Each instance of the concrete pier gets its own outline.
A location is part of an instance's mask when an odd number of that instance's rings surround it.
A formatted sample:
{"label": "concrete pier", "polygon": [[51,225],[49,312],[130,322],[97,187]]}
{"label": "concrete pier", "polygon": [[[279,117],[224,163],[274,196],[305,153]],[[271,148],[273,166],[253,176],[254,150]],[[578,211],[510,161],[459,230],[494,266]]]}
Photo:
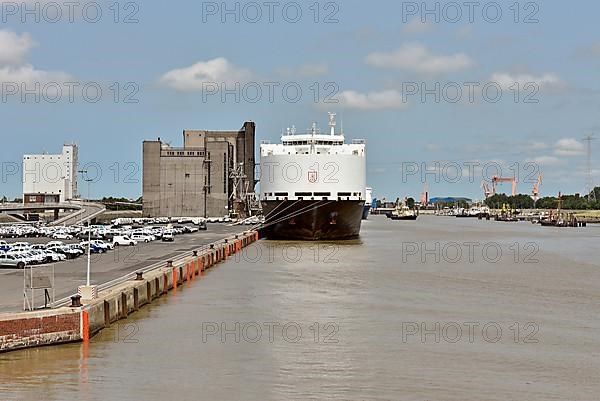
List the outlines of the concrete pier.
{"label": "concrete pier", "polygon": [[32,312],[11,313],[0,315],[0,352],[6,352],[20,349],[79,341],[87,341],[96,334],[113,323],[127,317],[155,299],[166,295],[172,290],[186,282],[200,278],[204,272],[256,241],[258,237],[257,231],[249,231],[216,242],[207,247],[174,261],[165,261],[164,266],[147,271],[139,270],[134,278],[117,284],[105,290],[99,292],[97,299],[89,302],[84,301],[82,307],[68,307]]}

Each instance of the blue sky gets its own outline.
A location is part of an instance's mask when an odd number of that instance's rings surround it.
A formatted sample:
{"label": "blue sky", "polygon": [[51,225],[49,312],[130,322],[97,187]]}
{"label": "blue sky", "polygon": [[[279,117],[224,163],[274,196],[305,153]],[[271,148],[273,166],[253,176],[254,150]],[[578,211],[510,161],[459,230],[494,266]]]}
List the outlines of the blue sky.
{"label": "blue sky", "polygon": [[[256,121],[258,140],[277,141],[282,129],[293,124],[304,129],[315,119],[325,126],[328,111],[337,111],[347,137],[368,140],[368,180],[377,197],[418,196],[424,187],[423,171],[432,196],[461,195],[481,199],[480,182],[501,167],[504,177],[519,172],[519,192],[529,193],[539,170],[543,175],[542,195],[581,192],[585,187],[585,149],[582,136],[600,131],[598,116],[600,41],[596,20],[600,7],[597,2],[582,1],[571,4],[555,1],[517,3],[520,11],[516,24],[513,2],[499,2],[503,17],[492,24],[495,8],[483,0],[475,10],[472,24],[466,7],[460,7],[464,16],[454,23],[452,3],[439,2],[439,15],[415,13],[411,2],[277,2],[271,23],[265,3],[258,1],[263,16],[252,24],[256,8],[239,2],[239,23],[233,14],[222,15],[222,3],[192,1],[117,3],[120,11],[116,24],[113,2],[77,2],[72,23],[67,15],[54,24],[48,21],[54,15],[46,2],[27,1],[34,14],[24,15],[20,3],[15,11],[10,2],[0,1],[0,82],[3,86],[0,110],[2,177],[0,193],[13,197],[21,194],[21,176],[9,174],[25,153],[58,152],[63,142],[75,141],[80,147],[80,162],[100,167],[102,175],[92,186],[92,197],[108,195],[132,197],[141,196],[141,142],[158,137],[179,146],[183,129],[238,129],[247,118]],[[35,82],[46,88],[38,103],[33,95],[9,94],[10,83],[35,91]],[[90,82],[104,91],[97,104],[86,100],[80,89]],[[240,101],[212,90],[213,83],[233,89],[240,83]],[[287,102],[281,89],[285,85],[303,89],[297,103]],[[480,87],[502,88],[502,99],[496,103],[483,96]],[[432,90],[440,83],[440,100],[409,91],[423,86]],[[79,83],[71,103],[64,91],[66,81]],[[64,89],[56,104],[47,100],[56,94],[50,82]],[[468,82],[478,82],[472,103],[468,98]],[[268,82],[277,83],[272,103],[268,95]],[[97,23],[90,22],[98,6],[103,12]],[[461,99],[452,103],[456,86],[463,90]],[[303,11],[299,22],[291,23],[298,6]],[[256,85],[263,89],[262,96],[254,103]],[[337,103],[323,103],[328,92]],[[524,103],[524,96],[529,94],[537,103]],[[315,24],[315,3],[321,11]],[[595,179],[600,177],[594,155]],[[520,99],[514,101],[515,88],[519,88]],[[528,15],[539,22],[524,23]],[[234,9],[236,2],[227,2],[227,9]],[[434,9],[436,2],[427,2],[427,9]],[[127,95],[138,103],[124,103]],[[139,22],[124,23],[126,16]]]}

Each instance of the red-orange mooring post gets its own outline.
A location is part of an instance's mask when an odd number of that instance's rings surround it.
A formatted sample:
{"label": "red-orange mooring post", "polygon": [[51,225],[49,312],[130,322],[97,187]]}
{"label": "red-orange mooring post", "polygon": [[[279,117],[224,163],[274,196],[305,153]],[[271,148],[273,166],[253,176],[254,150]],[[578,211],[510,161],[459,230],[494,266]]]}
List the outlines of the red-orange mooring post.
{"label": "red-orange mooring post", "polygon": [[173,269],[173,274],[172,272],[173,278],[173,288],[176,289],[177,287],[177,269],[175,266]]}
{"label": "red-orange mooring post", "polygon": [[82,339],[84,343],[88,343],[89,341],[89,319],[88,312],[84,310],[82,312]]}

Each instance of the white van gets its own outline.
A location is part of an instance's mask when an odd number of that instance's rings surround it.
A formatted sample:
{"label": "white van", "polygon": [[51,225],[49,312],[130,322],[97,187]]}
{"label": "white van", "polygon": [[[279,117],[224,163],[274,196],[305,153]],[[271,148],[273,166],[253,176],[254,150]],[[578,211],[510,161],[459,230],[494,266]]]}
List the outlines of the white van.
{"label": "white van", "polygon": [[114,237],[113,238],[113,245],[116,246],[132,246],[137,245],[137,241],[133,239],[126,236],[116,236]]}

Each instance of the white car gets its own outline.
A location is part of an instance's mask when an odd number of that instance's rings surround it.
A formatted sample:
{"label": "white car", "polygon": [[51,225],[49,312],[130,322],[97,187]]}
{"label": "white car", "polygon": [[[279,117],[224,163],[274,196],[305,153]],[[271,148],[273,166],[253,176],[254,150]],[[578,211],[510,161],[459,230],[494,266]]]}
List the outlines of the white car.
{"label": "white car", "polygon": [[70,234],[62,232],[57,232],[52,235],[53,240],[54,239],[58,239],[69,240],[73,239],[73,236]]}
{"label": "white car", "polygon": [[27,264],[28,264],[26,260],[15,255],[1,254],[0,257],[0,266],[5,267],[11,267],[19,269],[24,269]]}
{"label": "white car", "polygon": [[66,255],[56,252],[48,250],[47,249],[46,253],[50,258],[52,262],[58,262],[63,261],[67,259]]}
{"label": "white car", "polygon": [[113,250],[115,245],[113,243],[109,243],[102,240],[92,240],[91,242],[98,247],[107,250]]}
{"label": "white car", "polygon": [[133,239],[126,236],[115,236],[113,239],[113,245],[116,246],[132,246],[137,245],[137,241]]}
{"label": "white car", "polygon": [[10,245],[10,251],[13,252],[29,251],[31,249],[31,245],[28,243],[23,242],[19,242]]}
{"label": "white car", "polygon": [[165,242],[173,242],[174,240],[174,235],[172,231],[165,231],[162,236],[162,241]]}
{"label": "white car", "polygon": [[11,252],[13,251],[9,252],[4,256],[10,257],[24,261],[27,265],[30,265],[39,263],[37,258],[32,256],[27,253],[22,251],[18,252]]}
{"label": "white car", "polygon": [[155,238],[152,236],[140,233],[134,233],[131,237],[131,239],[135,240],[135,241],[148,243],[154,240]]}

